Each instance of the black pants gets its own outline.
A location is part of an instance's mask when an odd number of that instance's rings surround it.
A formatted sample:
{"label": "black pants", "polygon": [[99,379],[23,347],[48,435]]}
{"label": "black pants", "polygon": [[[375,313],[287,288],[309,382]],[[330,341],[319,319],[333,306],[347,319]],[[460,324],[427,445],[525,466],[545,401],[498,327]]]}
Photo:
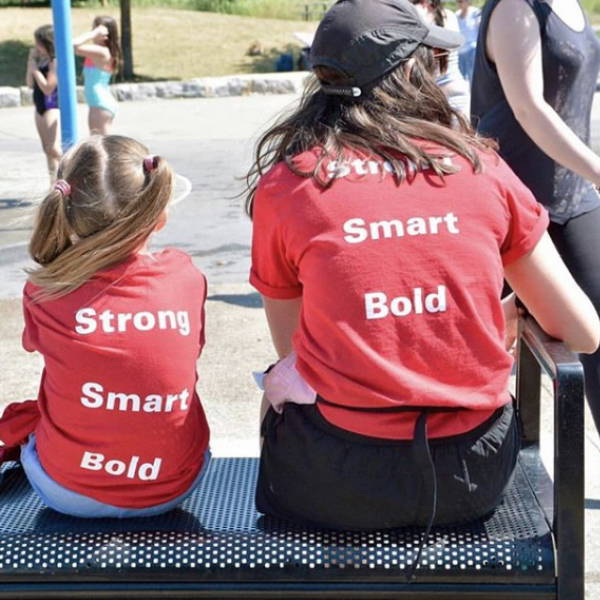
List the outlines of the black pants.
{"label": "black pants", "polygon": [[[563,225],[551,223],[548,231],[562,258],[568,268],[579,285],[588,296],[600,315],[600,208],[574,218]],[[584,354],[580,356],[585,374],[585,391],[598,432],[600,433],[600,349],[590,355]]]}
{"label": "black pants", "polygon": [[[357,530],[380,529],[411,525],[426,525],[431,514],[432,500],[424,468],[415,457],[415,446],[412,441],[398,441],[368,437],[352,433],[334,426],[324,419],[315,405],[305,406],[286,404],[281,416],[269,409],[263,423],[264,440],[256,496],[257,507],[260,512],[326,528]],[[449,524],[469,521],[491,512],[500,501],[504,490],[511,480],[519,449],[519,433],[513,408],[510,404],[499,410],[483,424],[468,433],[429,441],[437,482],[437,507],[435,524]]]}

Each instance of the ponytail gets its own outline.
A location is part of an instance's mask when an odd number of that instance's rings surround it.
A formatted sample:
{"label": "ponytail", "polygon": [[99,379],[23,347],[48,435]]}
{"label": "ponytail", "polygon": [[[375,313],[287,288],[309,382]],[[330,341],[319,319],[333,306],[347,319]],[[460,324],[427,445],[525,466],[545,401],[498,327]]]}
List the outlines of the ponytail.
{"label": "ponytail", "polygon": [[154,230],[170,199],[173,183],[173,172],[166,161],[157,156],[148,157],[146,148],[134,140],[120,136],[95,136],[68,153],[61,164],[61,175],[71,182],[61,181],[68,187],[67,195],[56,188],[49,194],[40,207],[30,246],[31,256],[41,267],[28,271],[30,281],[41,288],[36,300],[45,300],[62,296],[80,287],[99,271],[124,261],[141,247]]}
{"label": "ponytail", "polygon": [[40,265],[46,265],[50,263],[71,246],[70,231],[67,213],[68,209],[67,200],[59,189],[54,188],[45,197],[38,210],[34,232],[29,245],[29,251],[33,259]]}

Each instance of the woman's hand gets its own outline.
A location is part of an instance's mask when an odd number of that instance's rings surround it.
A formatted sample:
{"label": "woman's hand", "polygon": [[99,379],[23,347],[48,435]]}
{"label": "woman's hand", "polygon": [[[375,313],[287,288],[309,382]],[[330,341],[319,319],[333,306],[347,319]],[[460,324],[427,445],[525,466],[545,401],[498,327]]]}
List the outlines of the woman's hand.
{"label": "woman's hand", "polygon": [[29,70],[33,70],[37,69],[37,62],[39,58],[39,55],[36,48],[31,48],[28,55],[27,66]]}
{"label": "woman's hand", "polygon": [[283,409],[283,403],[290,402],[297,404],[314,404],[316,401],[316,392],[304,379],[296,369],[296,354],[292,351],[289,355],[279,361],[265,374],[264,381],[264,391],[266,397],[276,412],[281,413]]}
{"label": "woman's hand", "polygon": [[101,43],[106,41],[108,37],[109,33],[108,28],[103,25],[99,25],[92,30],[93,37],[94,43]]}
{"label": "woman's hand", "polygon": [[518,322],[519,316],[523,314],[523,310],[518,308],[516,304],[516,295],[512,293],[501,300],[505,318],[505,349],[511,353],[514,353],[515,345],[518,333]]}

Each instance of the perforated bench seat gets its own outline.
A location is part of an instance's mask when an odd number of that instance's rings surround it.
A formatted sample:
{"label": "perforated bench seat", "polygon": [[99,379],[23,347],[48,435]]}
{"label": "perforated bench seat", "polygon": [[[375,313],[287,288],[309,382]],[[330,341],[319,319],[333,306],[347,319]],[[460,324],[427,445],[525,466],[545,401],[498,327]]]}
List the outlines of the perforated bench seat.
{"label": "perforated bench seat", "polygon": [[515,480],[499,509],[490,517],[461,528],[444,527],[433,530],[412,584],[405,584],[404,573],[416,556],[422,530],[406,529],[367,533],[316,530],[261,516],[254,507],[253,494],[259,460],[248,458],[214,458],[203,485],[178,509],[159,517],[123,520],[86,520],[67,517],[44,507],[29,486],[21,468],[13,463],[4,467],[4,478],[0,488],[0,598],[48,598],[81,597],[246,597],[315,597],[372,598],[380,594],[385,597],[410,598],[429,589],[428,598],[554,598],[555,581],[553,543],[550,529],[551,515],[544,515],[524,476],[526,472],[541,494],[542,505],[552,506],[552,485],[534,451],[523,451]]}

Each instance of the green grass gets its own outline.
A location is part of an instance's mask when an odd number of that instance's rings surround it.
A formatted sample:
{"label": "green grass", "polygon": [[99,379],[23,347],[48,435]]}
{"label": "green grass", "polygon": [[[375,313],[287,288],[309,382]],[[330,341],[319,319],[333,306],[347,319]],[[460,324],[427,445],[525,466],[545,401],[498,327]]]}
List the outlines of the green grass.
{"label": "green grass", "polygon": [[[334,0],[132,0],[132,5],[139,8],[156,7],[164,7],[230,14],[260,18],[271,18],[291,20],[307,19],[312,20],[319,20],[327,7],[331,4]],[[74,7],[101,10],[105,7],[119,8],[119,0],[105,0],[103,5],[99,0],[71,0]],[[35,7],[49,6],[49,0],[0,0],[0,7],[16,7],[20,6]]]}
{"label": "green grass", "polygon": [[[316,25],[302,21],[267,19],[167,8],[135,7],[132,12],[134,68],[139,80],[188,79],[196,77],[274,71],[276,58],[283,52],[299,53],[300,45],[293,40],[293,33],[297,31],[311,31]],[[33,42],[32,35],[35,28],[52,21],[50,8],[0,8],[0,85],[18,86],[24,84],[27,54]],[[72,12],[73,30],[75,35],[89,28],[96,14],[110,14],[118,19],[118,9],[114,7],[101,8],[74,8]],[[260,53],[252,56],[247,52],[252,45],[260,49]]]}

